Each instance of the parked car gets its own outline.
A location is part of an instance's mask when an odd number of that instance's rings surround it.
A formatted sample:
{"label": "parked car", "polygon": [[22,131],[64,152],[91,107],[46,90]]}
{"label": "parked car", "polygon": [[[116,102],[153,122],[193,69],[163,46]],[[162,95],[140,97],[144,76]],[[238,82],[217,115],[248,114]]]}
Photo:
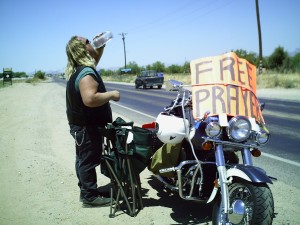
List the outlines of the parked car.
{"label": "parked car", "polygon": [[162,86],[164,81],[164,78],[163,73],[157,73],[156,71],[152,70],[144,70],[146,71],[142,71],[141,74],[136,77],[135,82],[135,88],[143,87],[143,89],[145,89],[149,87],[152,88],[156,85],[159,90]]}

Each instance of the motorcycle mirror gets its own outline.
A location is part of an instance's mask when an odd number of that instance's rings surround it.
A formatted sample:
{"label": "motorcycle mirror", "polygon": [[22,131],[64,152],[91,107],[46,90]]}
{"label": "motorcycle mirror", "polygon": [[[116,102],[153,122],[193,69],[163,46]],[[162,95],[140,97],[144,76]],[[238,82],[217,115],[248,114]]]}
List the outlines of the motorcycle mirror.
{"label": "motorcycle mirror", "polygon": [[169,91],[177,91],[182,87],[183,83],[176,80],[168,80],[168,82],[166,84],[166,90]]}
{"label": "motorcycle mirror", "polygon": [[265,107],[265,103],[260,103],[260,109],[262,112]]}

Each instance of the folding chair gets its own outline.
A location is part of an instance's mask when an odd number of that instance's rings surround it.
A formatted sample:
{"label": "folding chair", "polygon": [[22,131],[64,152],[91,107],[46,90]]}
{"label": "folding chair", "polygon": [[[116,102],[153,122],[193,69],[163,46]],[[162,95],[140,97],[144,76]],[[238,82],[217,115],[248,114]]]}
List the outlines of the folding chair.
{"label": "folding chair", "polygon": [[139,174],[143,169],[147,167],[149,161],[152,154],[152,148],[151,143],[152,133],[146,129],[135,127],[133,127],[133,122],[127,123],[122,118],[117,118],[117,120],[107,126],[107,128],[102,130],[101,132],[104,139],[104,153],[102,157],[101,170],[102,173],[110,178],[111,182],[111,198],[113,199],[110,206],[110,212],[109,217],[115,217],[117,211],[124,211],[131,216],[136,216],[139,211],[143,208],[141,189],[141,184]]}

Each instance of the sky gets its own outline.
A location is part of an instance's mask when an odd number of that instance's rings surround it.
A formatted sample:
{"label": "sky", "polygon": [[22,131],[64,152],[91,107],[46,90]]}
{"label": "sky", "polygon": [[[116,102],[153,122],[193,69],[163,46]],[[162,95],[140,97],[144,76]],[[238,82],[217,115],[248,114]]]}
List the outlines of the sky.
{"label": "sky", "polygon": [[[87,1],[69,0],[0,0],[0,69],[10,67],[16,72],[32,73],[39,70],[44,71],[57,71],[64,72],[67,62],[65,47],[69,39],[74,35],[85,37],[91,40],[95,35],[104,31],[111,31],[115,37],[105,46],[105,51],[97,68],[108,69],[124,68],[125,62],[123,41],[121,33],[125,33],[126,63],[134,62],[141,66],[145,66],[159,61],[168,66],[172,64],[182,65],[186,62],[203,57],[219,55],[232,50],[241,49],[258,54],[259,50],[255,0],[110,0],[91,0]],[[259,7],[262,35],[263,56],[270,56],[278,46],[283,47],[288,53],[300,48],[300,0],[259,0]]]}

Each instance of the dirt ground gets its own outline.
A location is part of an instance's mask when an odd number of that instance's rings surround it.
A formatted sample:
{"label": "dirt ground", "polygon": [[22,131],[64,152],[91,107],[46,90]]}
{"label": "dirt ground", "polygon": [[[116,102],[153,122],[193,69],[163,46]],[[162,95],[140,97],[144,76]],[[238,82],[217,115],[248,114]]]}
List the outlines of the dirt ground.
{"label": "dirt ground", "polygon": [[[75,156],[73,139],[70,135],[65,112],[65,88],[49,81],[34,85],[23,83],[0,89],[0,178],[1,182],[0,195],[0,225],[29,225],[36,224],[41,225],[60,224],[64,225],[119,224],[147,224],[151,225],[164,224],[209,224],[209,212],[206,207],[201,206],[197,203],[184,201],[162,189],[157,182],[151,178],[151,175],[147,169],[142,172],[141,177],[145,208],[139,212],[135,218],[119,212],[115,218],[109,218],[109,207],[95,208],[83,208],[79,200],[79,193],[74,166]],[[292,196],[300,194],[299,189],[289,189],[292,193],[289,198],[279,198],[287,204],[280,206],[279,211],[284,209],[288,211],[275,220],[274,224],[287,225],[295,224],[295,217],[299,222],[299,205]],[[99,173],[99,186],[105,185],[109,183],[108,179]],[[283,191],[288,187],[281,184],[279,191]],[[119,115],[114,114],[114,118]]]}

